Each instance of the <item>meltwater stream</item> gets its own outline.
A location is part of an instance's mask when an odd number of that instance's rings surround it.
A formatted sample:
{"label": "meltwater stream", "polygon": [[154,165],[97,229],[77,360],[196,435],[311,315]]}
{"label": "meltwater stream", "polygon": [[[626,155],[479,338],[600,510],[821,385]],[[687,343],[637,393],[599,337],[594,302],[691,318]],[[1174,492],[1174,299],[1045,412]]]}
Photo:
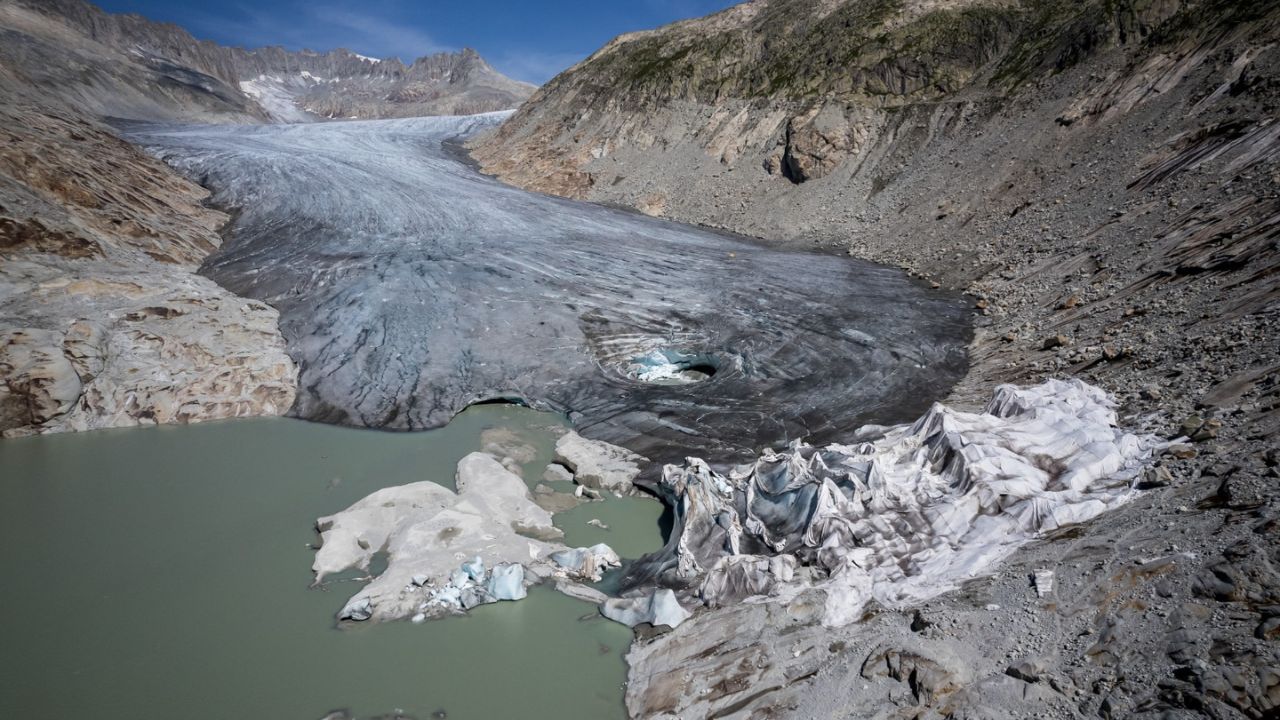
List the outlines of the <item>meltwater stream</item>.
{"label": "meltwater stream", "polygon": [[[482,430],[492,427],[510,428],[538,451],[524,474],[535,481],[551,455],[559,417],[518,407],[489,405],[469,409],[443,430],[409,434],[356,430],[283,419],[263,419],[0,440],[0,718],[135,720],[140,718],[314,720],[339,707],[365,718],[398,710],[422,720],[440,711],[453,720],[621,718],[628,628],[599,617],[595,607],[539,586],[524,600],[481,607],[468,616],[415,625],[406,622],[337,628],[333,617],[358,584],[333,582],[326,591],[310,588],[314,518],[337,511],[380,487],[429,479],[451,487],[456,461],[479,447]],[[581,506],[556,518],[571,544],[607,543],[633,558],[661,546],[658,502],[641,499],[618,499]],[[606,531],[586,524],[598,516],[611,528]]]}
{"label": "meltwater stream", "polygon": [[726,235],[598,206],[525,192],[480,175],[445,149],[445,142],[491,127],[505,116],[496,115],[255,127],[128,127],[125,135],[212,189],[216,204],[238,211],[224,247],[202,271],[235,293],[265,301],[280,310],[282,330],[301,371],[297,416],[336,424],[404,430],[437,427],[478,399],[519,398],[535,407],[565,413],[580,432],[661,460],[746,458],[762,447],[802,436],[821,443],[865,424],[911,420],[946,392],[964,370],[968,306],[957,296],[929,290],[899,271],[843,257],[773,249]]}

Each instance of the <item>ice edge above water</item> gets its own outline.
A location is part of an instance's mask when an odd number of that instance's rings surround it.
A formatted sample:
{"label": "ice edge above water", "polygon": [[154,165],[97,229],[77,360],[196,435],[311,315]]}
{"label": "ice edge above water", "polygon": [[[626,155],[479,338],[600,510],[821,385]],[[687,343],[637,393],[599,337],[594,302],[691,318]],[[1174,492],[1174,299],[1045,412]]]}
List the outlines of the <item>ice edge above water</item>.
{"label": "ice edge above water", "polygon": [[[955,588],[964,580],[992,572],[1011,552],[1057,528],[1085,522],[1133,498],[1135,480],[1165,442],[1119,429],[1113,403],[1104,391],[1077,380],[1051,380],[1033,387],[1000,386],[982,413],[966,413],[936,404],[913,424],[890,427],[866,426],[853,433],[851,442],[817,448],[797,441],[781,452],[767,451],[754,462],[720,473],[698,458],[665,467],[659,493],[676,512],[676,527],[666,549],[640,560],[634,588],[619,598],[600,599],[603,615],[622,623],[677,626],[699,609],[740,602],[788,602],[807,592],[821,593],[822,623],[836,627],[858,620],[870,602],[897,609],[910,607]],[[551,530],[550,519],[529,502],[524,484],[480,452],[458,465],[463,500],[480,477],[508,488],[474,508],[422,510],[421,491],[453,498],[451,492],[422,483],[383,490],[321,523],[327,538],[317,558],[317,575],[368,561],[374,551],[359,548],[353,534],[338,549],[335,526],[359,524],[391,553],[389,570],[350,600],[342,617],[388,619],[462,611],[479,603],[524,597],[522,587],[495,592],[493,579],[457,560],[487,545],[487,561],[497,569],[520,563],[524,571],[504,574],[528,585],[557,576],[591,580],[580,568],[557,567],[552,555],[564,546],[517,537],[515,524]],[[556,584],[577,597],[593,597],[579,583]],[[400,514],[387,499],[403,497],[415,509]],[[476,536],[471,544],[436,540],[456,526],[450,538]],[[450,603],[433,602],[442,583]]]}

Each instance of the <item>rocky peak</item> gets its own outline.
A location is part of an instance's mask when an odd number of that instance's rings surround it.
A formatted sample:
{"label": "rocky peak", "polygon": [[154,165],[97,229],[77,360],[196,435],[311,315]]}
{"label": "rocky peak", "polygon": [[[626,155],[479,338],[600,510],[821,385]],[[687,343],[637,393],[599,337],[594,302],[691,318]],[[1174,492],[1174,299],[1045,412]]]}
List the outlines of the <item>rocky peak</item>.
{"label": "rocky peak", "polygon": [[[15,42],[40,46],[40,53],[11,48],[5,63],[25,71],[41,55],[40,63],[70,64],[64,57],[74,54],[80,62],[99,66],[121,84],[195,86],[220,97],[216,102],[203,98],[200,104],[216,106],[214,113],[236,121],[247,116],[287,121],[304,121],[329,117],[366,118],[482,112],[516,107],[535,87],[503,76],[486,63],[474,49],[428,55],[406,64],[396,58],[374,59],[343,48],[322,52],[307,49],[292,51],[277,46],[248,49],[199,40],[177,25],[152,21],[135,14],[110,14],[83,0],[0,0],[0,28],[7,27],[18,33]],[[167,106],[177,100],[182,107],[158,111],[143,107],[134,112],[106,97],[94,112],[147,119],[196,114],[187,98],[156,97],[154,88],[147,92]],[[90,81],[69,72],[48,83],[51,89],[80,100],[85,93],[74,89]],[[57,75],[38,67],[38,74]]]}

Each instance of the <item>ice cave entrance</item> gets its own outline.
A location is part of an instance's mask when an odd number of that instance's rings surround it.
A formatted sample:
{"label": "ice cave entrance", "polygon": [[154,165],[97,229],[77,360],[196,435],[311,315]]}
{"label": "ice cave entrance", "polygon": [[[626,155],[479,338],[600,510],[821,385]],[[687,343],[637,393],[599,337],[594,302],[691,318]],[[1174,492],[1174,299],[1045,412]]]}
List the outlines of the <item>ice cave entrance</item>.
{"label": "ice cave entrance", "polygon": [[717,366],[715,358],[707,354],[666,348],[661,348],[629,360],[627,375],[640,382],[665,385],[693,384],[709,380],[717,373]]}

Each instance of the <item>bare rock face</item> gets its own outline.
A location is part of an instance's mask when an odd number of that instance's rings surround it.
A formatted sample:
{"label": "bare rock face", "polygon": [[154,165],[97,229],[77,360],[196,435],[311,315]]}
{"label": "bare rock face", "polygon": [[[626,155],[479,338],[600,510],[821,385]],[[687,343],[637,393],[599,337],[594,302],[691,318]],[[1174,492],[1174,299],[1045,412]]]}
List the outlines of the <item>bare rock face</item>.
{"label": "bare rock face", "polygon": [[811,110],[788,121],[784,137],[784,145],[778,169],[787,177],[797,183],[826,176],[852,155],[856,155],[867,141],[870,134],[866,125],[860,124],[847,117],[843,108],[833,104],[828,104]]}
{"label": "bare rock face", "polygon": [[[964,90],[996,70],[1048,61],[1038,55],[1016,61],[1008,51],[1025,31],[1022,3],[969,0],[947,3],[882,3],[865,1],[754,0],[710,16],[621,36],[545,85],[492,137],[473,144],[474,155],[487,170],[522,186],[577,198],[636,191],[627,204],[654,208],[642,198],[669,185],[647,170],[677,155],[687,167],[687,158],[703,155],[723,168],[757,167],[799,183],[828,176],[878,137],[890,114],[911,104],[933,102]],[[643,167],[644,180],[627,176]]]}
{"label": "bare rock face", "polygon": [[221,242],[215,231],[226,217],[200,206],[206,193],[77,114],[25,101],[20,90],[12,89],[15,102],[2,107],[4,145],[0,152],[0,432],[11,435],[285,413],[294,401],[297,370],[285,351],[274,308],[238,297],[195,273],[196,264]]}
{"label": "bare rock face", "polygon": [[165,423],[184,423],[217,418],[284,414],[292,404],[296,385],[296,369],[284,350],[276,311],[261,303],[236,297],[206,278],[145,262],[126,269],[102,261],[84,260],[68,265],[15,259],[0,269],[0,287],[11,292],[2,307],[9,323],[39,322],[55,329],[20,327],[0,331],[0,407],[26,407],[26,412],[3,414],[5,435]]}
{"label": "bare rock face", "polygon": [[9,426],[41,425],[68,413],[79,398],[82,391],[82,385],[74,367],[62,350],[61,337],[55,332],[32,329],[9,331],[0,337],[0,371],[7,379],[4,389],[0,389],[0,421]]}

